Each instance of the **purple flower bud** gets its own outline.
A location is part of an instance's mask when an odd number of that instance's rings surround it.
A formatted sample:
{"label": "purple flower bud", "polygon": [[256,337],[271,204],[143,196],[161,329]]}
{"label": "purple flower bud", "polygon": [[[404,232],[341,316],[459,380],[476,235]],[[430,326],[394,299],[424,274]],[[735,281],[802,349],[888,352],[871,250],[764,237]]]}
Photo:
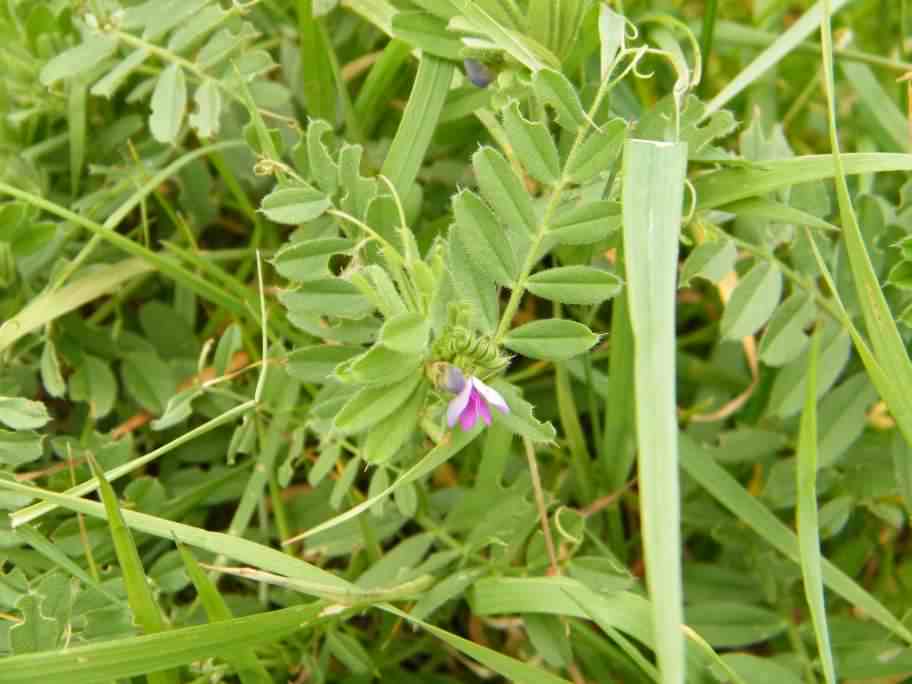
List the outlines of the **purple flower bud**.
{"label": "purple flower bud", "polygon": [[464,59],[464,66],[468,79],[475,85],[481,88],[487,87],[494,79],[494,75],[488,67],[474,59]]}

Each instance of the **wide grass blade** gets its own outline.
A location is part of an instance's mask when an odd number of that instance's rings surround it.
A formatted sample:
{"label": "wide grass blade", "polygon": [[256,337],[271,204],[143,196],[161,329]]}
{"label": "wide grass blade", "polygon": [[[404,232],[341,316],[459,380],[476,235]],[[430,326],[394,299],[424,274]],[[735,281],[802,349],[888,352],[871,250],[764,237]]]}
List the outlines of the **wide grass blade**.
{"label": "wide grass blade", "polygon": [[64,651],[24,655],[5,658],[0,673],[0,684],[109,684],[113,681],[177,667],[208,658],[235,654],[238,648],[277,641],[307,626],[317,619],[325,604],[319,602],[220,622],[172,630],[156,634],[113,640],[87,646],[71,647]]}
{"label": "wide grass blade", "polygon": [[837,684],[831,649],[824,597],[820,543],[818,527],[817,492],[816,484],[817,474],[817,365],[821,333],[816,331],[808,360],[805,404],[801,419],[797,461],[797,527],[801,566],[806,596],[811,614],[814,630],[827,684]]}
{"label": "wide grass blade", "polygon": [[687,144],[628,140],[624,152],[623,231],[629,309],[634,341],[634,366],[639,485],[645,559],[656,634],[656,651],[663,684],[682,684],[684,679],[683,607],[681,568],[680,503],[677,460],[677,428],[675,381],[675,312],[677,281],[678,243],[687,160]]}
{"label": "wide grass blade", "polygon": [[138,258],[131,258],[93,271],[89,274],[56,290],[45,292],[34,299],[19,312],[0,326],[0,353],[19,339],[66,314],[98,298],[122,288],[127,281],[155,270],[155,265]]}
{"label": "wide grass blade", "polygon": [[[747,198],[767,195],[784,188],[805,183],[833,178],[837,172],[831,155],[807,155],[788,159],[766,161],[745,167],[741,165],[697,176],[694,180],[694,187],[697,199],[697,209],[714,209]],[[895,153],[855,153],[842,155],[842,173],[849,175],[896,171],[905,172],[912,171],[912,155]]]}
{"label": "wide grass blade", "polygon": [[[295,557],[264,545],[242,538],[218,532],[211,531],[135,511],[121,510],[124,521],[133,531],[144,532],[163,539],[179,542],[216,554],[222,554],[237,561],[275,573],[311,582],[314,587],[314,595],[323,596],[321,587],[333,589],[333,595],[351,590],[355,587],[342,578]],[[31,497],[37,497],[76,512],[102,519],[107,517],[104,507],[98,503],[80,498],[37,488],[0,478],[0,489]]]}
{"label": "wide grass blade", "polygon": [[410,97],[398,129],[381,169],[381,174],[387,177],[402,197],[406,195],[417,175],[428,148],[444,104],[455,69],[453,63],[425,54],[422,58]]}
{"label": "wide grass blade", "polygon": [[304,96],[309,114],[313,118],[324,119],[334,124],[336,120],[336,92],[330,52],[333,48],[319,19],[313,15],[313,0],[297,0],[297,6],[300,47],[300,71],[301,77],[300,86]]}

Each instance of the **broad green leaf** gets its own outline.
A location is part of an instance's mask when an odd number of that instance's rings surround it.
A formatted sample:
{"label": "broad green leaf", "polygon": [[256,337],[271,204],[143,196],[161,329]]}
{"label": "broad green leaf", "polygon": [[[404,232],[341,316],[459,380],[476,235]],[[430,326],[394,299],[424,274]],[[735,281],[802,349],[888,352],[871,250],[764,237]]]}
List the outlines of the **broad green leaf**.
{"label": "broad green leaf", "polygon": [[385,385],[394,383],[412,374],[420,374],[419,368],[422,359],[422,355],[404,353],[392,350],[384,346],[377,344],[366,352],[339,365],[336,370],[336,376],[345,383],[356,384],[370,384]]}
{"label": "broad green leaf", "polygon": [[46,407],[43,403],[18,397],[0,397],[0,422],[14,430],[29,430],[44,427],[51,419]]}
{"label": "broad green leaf", "polygon": [[449,271],[452,277],[452,296],[472,304],[474,317],[473,325],[485,333],[493,333],[498,323],[498,309],[497,288],[493,280],[481,271],[480,267],[475,264],[462,240],[455,236],[455,226],[450,230],[447,247]]}
{"label": "broad green leaf", "polygon": [[273,258],[272,262],[278,272],[284,277],[294,281],[303,282],[322,279],[331,275],[329,271],[329,259],[336,254],[349,254],[354,246],[354,241],[345,238],[329,237],[291,243],[279,250]]}
{"label": "broad green leaf", "polygon": [[547,238],[562,244],[571,245],[580,245],[598,242],[607,238],[621,226],[621,207],[619,203],[605,200],[599,200],[594,202],[585,202],[578,205],[558,212],[550,227]]}
{"label": "broad green leaf", "polygon": [[526,438],[534,442],[552,442],[556,437],[556,430],[550,422],[542,422],[535,418],[533,405],[523,399],[518,388],[502,380],[498,380],[491,384],[504,398],[511,410],[507,413],[495,412],[495,420],[501,423],[511,432]]}
{"label": "broad green leaf", "polygon": [[63,627],[52,617],[41,614],[38,595],[29,594],[22,597],[16,604],[16,608],[21,614],[22,621],[12,626],[9,632],[9,647],[15,655],[20,655],[36,653],[43,651],[51,651],[55,649]]}
{"label": "broad green leaf", "polygon": [[213,137],[219,133],[222,103],[220,89],[213,79],[206,79],[197,89],[194,96],[196,111],[190,114],[189,122],[201,138],[206,139]]}
{"label": "broad green leaf", "polygon": [[803,330],[812,322],[816,312],[816,307],[812,296],[802,291],[797,291],[781,304],[770,319],[759,346],[760,359],[769,366],[783,366],[792,361],[803,351],[808,339]]}
{"label": "broad green leaf", "polygon": [[645,561],[654,628],[657,661],[663,684],[683,682],[686,676],[682,610],[681,547],[677,437],[675,318],[678,250],[688,149],[687,144],[628,139],[624,148],[622,201],[623,217],[623,243],[628,305],[634,344],[634,375],[637,463]]}
{"label": "broad green leaf", "polygon": [[379,342],[386,347],[399,352],[416,354],[424,352],[427,346],[430,329],[430,321],[420,313],[406,312],[388,319],[381,328]]}
{"label": "broad green leaf", "polygon": [[[835,383],[849,359],[852,344],[850,336],[836,322],[828,322],[821,333],[822,337],[817,376],[817,394],[818,398],[824,395]],[[770,393],[769,403],[767,409],[770,414],[782,417],[788,417],[798,412],[804,404],[806,359],[809,352],[806,348],[801,357],[782,369],[775,378]]]}
{"label": "broad green leaf", "polygon": [[871,406],[878,398],[877,392],[864,372],[859,372],[847,379],[836,387],[828,391],[821,401],[818,414],[819,433],[818,456],[819,467],[828,467],[833,465],[851,448],[853,444],[862,434],[866,426],[866,415]]}
{"label": "broad green leaf", "polygon": [[455,220],[455,235],[462,243],[475,265],[486,275],[499,284],[504,285],[512,284],[517,274],[518,268],[504,229],[491,211],[478,196],[469,191],[464,191],[454,198],[453,205]]}
{"label": "broad green leaf", "polygon": [[[395,411],[374,426],[367,434],[362,451],[367,462],[375,465],[385,463],[395,457],[399,451],[414,434],[418,425],[420,412],[424,405],[428,384],[420,381],[418,386],[409,399]],[[391,491],[388,487],[383,495],[387,496]]]}
{"label": "broad green leaf", "polygon": [[153,137],[161,143],[176,143],[186,111],[187,103],[187,92],[186,79],[181,67],[173,63],[164,69],[158,79],[151,100],[151,114],[149,124]]}
{"label": "broad green leaf", "polygon": [[351,283],[341,278],[324,278],[305,283],[297,290],[279,292],[278,299],[288,310],[289,317],[293,320],[295,313],[328,315],[344,318],[364,318],[374,307]]}
{"label": "broad green leaf", "polygon": [[509,227],[519,227],[531,236],[536,232],[538,221],[529,194],[507,160],[495,148],[483,146],[472,157],[473,166],[481,195],[494,210],[503,224]]}
{"label": "broad green leaf", "polygon": [[88,35],[85,41],[66,50],[52,59],[41,69],[39,77],[42,84],[48,86],[60,80],[72,78],[89,72],[97,66],[100,62],[114,53],[117,46],[117,38],[104,34]]}
{"label": "broad green leaf", "polygon": [[779,304],[782,288],[782,274],[775,265],[763,261],[755,264],[736,286],[725,308],[720,325],[721,333],[725,339],[738,340],[754,333],[765,324]]}
{"label": "broad green leaf", "polygon": [[599,338],[586,326],[578,322],[561,319],[542,319],[527,323],[510,331],[504,339],[505,346],[514,351],[530,358],[549,360],[561,360],[568,359],[589,350],[597,343]]}
{"label": "broad green leaf", "polygon": [[66,384],[61,371],[60,363],[53,340],[49,337],[45,342],[42,352],[40,368],[42,383],[49,394],[56,398],[60,398],[64,396],[66,392]]}
{"label": "broad green leaf", "polygon": [[514,101],[503,110],[503,123],[510,143],[528,173],[539,181],[548,184],[555,184],[560,176],[560,161],[557,148],[548,130],[541,123],[528,121],[520,112],[518,103]]}
{"label": "broad green leaf", "polygon": [[727,653],[722,656],[723,661],[734,670],[749,684],[763,684],[767,682],[777,682],[777,684],[801,684],[803,681],[800,675],[772,658],[755,656],[748,653]]}
{"label": "broad green leaf", "polygon": [[94,356],[86,354],[83,358],[81,364],[70,378],[69,387],[70,397],[76,401],[84,401],[89,403],[93,414],[97,418],[105,417],[113,408],[117,397],[118,388],[116,379],[108,363]]}
{"label": "broad green leaf", "polygon": [[742,647],[766,641],[784,632],[788,627],[787,621],[777,613],[761,607],[743,603],[715,601],[707,601],[688,606],[686,613],[687,623],[712,645],[717,648],[725,648]]}
{"label": "broad green leaf", "polygon": [[324,140],[333,130],[331,125],[323,119],[317,119],[311,121],[307,128],[305,145],[311,178],[329,197],[334,194],[338,187],[338,167]]}
{"label": "broad green leaf", "polygon": [[342,145],[339,155],[339,184],[346,191],[341,200],[342,209],[360,220],[365,219],[371,206],[379,191],[377,178],[361,176],[361,169],[363,149],[360,145]]}
{"label": "broad green leaf", "polygon": [[680,283],[681,287],[689,286],[692,280],[699,277],[707,280],[712,283],[717,283],[734,269],[737,250],[732,240],[723,239],[721,240],[704,242],[693,249],[685,261],[681,269]]}
{"label": "broad green leaf", "polygon": [[289,354],[286,365],[286,371],[293,377],[305,383],[324,383],[334,371],[337,365],[354,357],[364,352],[362,348],[353,346],[337,345],[315,345],[294,350]]}
{"label": "broad green leaf", "polygon": [[[568,131],[575,133],[577,129],[584,125],[586,118],[583,108],[575,89],[566,77],[558,71],[551,69],[542,69],[534,74],[532,83],[535,94],[544,103],[554,108],[558,125]],[[551,0],[540,0],[550,7],[556,4]],[[570,0],[570,4],[577,4],[574,0]]]}
{"label": "broad green leaf", "polygon": [[540,297],[570,304],[593,305],[598,304],[617,295],[622,288],[622,281],[613,273],[605,270],[587,266],[565,266],[540,271],[529,278],[526,285],[527,290]]}
{"label": "broad green leaf", "polygon": [[626,120],[618,118],[601,125],[600,129],[591,132],[568,161],[566,172],[567,176],[578,183],[584,183],[596,177],[600,174],[611,172],[622,150],[628,128]]}
{"label": "broad green leaf", "polygon": [[599,7],[598,28],[600,43],[600,75],[603,80],[607,79],[611,68],[620,49],[624,47],[626,40],[626,27],[625,17],[615,12],[606,4],[602,3]]}
{"label": "broad green leaf", "polygon": [[169,366],[162,361],[156,354],[145,352],[135,352],[125,356],[121,369],[121,374],[125,388],[132,398],[136,401],[145,409],[154,414],[161,414],[164,410],[167,403],[177,390],[177,381]]}
{"label": "broad green leaf", "polygon": [[165,406],[161,416],[157,419],[151,422],[152,429],[159,431],[168,429],[177,425],[191,416],[193,412],[192,403],[203,394],[203,390],[197,387],[191,387],[180,391],[169,399]]}
{"label": "broad green leaf", "polygon": [[0,429],[0,464],[15,468],[26,463],[39,459],[43,452],[43,437],[34,431],[11,431]]}
{"label": "broad green leaf", "polygon": [[391,318],[406,312],[406,306],[400,294],[387,271],[379,265],[372,264],[350,274],[350,281],[361,293],[365,297],[383,314],[384,318]]}
{"label": "broad green leaf", "polygon": [[416,374],[396,384],[364,388],[345,404],[336,416],[333,422],[334,429],[342,433],[356,433],[368,429],[399,409],[414,392],[417,386],[422,380],[422,375]]}
{"label": "broad green leaf", "polygon": [[330,199],[324,194],[312,187],[305,184],[279,187],[263,198],[261,205],[261,211],[273,222],[286,224],[301,224],[316,219],[332,206]]}
{"label": "broad green leaf", "polygon": [[242,348],[242,328],[236,323],[231,325],[224,331],[219,339],[213,358],[213,367],[216,377],[220,377],[226,373],[231,366],[234,355]]}

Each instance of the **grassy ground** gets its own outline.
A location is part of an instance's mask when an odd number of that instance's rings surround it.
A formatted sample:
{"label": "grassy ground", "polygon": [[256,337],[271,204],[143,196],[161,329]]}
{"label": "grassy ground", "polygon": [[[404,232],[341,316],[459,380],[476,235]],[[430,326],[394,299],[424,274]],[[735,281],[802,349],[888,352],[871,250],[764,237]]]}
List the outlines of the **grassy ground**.
{"label": "grassy ground", "polygon": [[912,4],[907,0],[615,0],[263,0],[256,2],[201,0],[9,0],[0,10],[0,541],[0,683],[393,682],[439,684],[482,681],[698,684],[901,682],[912,676],[912,568],[906,555],[912,487],[912,370],[907,350],[912,322],[912,120],[908,114]]}

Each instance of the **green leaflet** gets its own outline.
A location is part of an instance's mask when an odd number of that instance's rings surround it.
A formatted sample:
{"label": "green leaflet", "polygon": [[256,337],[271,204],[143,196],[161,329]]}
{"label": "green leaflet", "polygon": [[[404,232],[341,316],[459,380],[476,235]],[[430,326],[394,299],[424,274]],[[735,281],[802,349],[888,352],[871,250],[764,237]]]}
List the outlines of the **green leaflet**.
{"label": "green leaflet", "polygon": [[532,275],[527,282],[527,289],[535,295],[569,304],[594,305],[616,296],[622,288],[622,282],[615,274],[601,269],[585,266],[568,266],[548,269]]}
{"label": "green leaflet", "polygon": [[531,358],[550,360],[560,360],[567,359],[587,351],[597,343],[598,337],[586,326],[578,322],[560,319],[544,319],[528,323],[511,330],[504,338],[504,344],[510,349]]}
{"label": "green leaflet", "polygon": [[503,110],[503,121],[510,143],[529,174],[544,183],[553,184],[558,181],[561,171],[557,148],[550,134],[543,124],[529,121],[520,113],[518,102],[514,102]]}
{"label": "green leaflet", "polygon": [[279,187],[264,198],[261,204],[261,210],[269,219],[278,223],[293,224],[303,223],[316,219],[332,206],[328,196],[305,184],[291,186]]}

